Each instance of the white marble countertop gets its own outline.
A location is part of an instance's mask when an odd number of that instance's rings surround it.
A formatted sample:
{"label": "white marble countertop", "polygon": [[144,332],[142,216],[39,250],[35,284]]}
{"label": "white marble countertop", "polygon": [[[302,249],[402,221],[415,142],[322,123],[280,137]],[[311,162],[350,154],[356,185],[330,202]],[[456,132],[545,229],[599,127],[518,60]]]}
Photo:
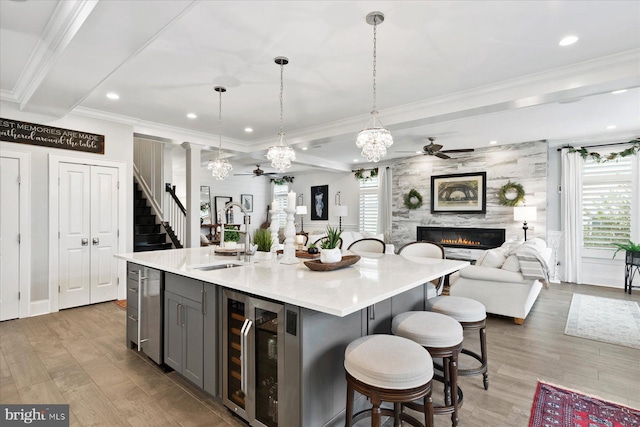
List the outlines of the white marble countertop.
{"label": "white marble countertop", "polygon": [[[278,301],[342,317],[404,292],[431,280],[456,271],[468,265],[467,261],[433,259],[420,257],[406,257],[398,255],[343,251],[343,254],[356,254],[361,256],[359,262],[351,266],[333,271],[312,271],[305,266],[302,259],[298,264],[285,265],[275,261],[264,261],[245,264],[234,257],[215,255],[211,247],[118,254],[114,257],[157,269]],[[207,271],[201,271],[193,267],[220,263],[239,263],[244,265],[240,267]]]}

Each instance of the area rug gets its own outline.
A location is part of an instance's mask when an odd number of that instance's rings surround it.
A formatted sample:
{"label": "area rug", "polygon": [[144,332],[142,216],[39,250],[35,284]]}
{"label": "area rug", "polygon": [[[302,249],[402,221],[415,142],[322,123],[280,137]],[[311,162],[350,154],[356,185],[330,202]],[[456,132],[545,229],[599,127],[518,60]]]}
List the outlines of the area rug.
{"label": "area rug", "polygon": [[578,294],[573,294],[572,300],[565,328],[565,334],[588,339],[640,349],[640,308],[636,302]]}
{"label": "area rug", "polygon": [[635,409],[586,395],[539,381],[532,407],[529,427],[640,427],[640,411]]}

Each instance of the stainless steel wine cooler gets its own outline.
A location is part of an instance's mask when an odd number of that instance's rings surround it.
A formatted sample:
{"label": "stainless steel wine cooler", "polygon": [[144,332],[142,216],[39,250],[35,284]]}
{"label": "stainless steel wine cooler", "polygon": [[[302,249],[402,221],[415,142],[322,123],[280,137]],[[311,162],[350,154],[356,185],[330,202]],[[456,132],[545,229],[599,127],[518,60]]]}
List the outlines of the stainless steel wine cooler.
{"label": "stainless steel wine cooler", "polygon": [[232,291],[224,290],[222,303],[223,307],[223,401],[226,406],[254,426],[276,427],[283,418],[280,414],[279,406],[279,384],[284,384],[284,306]]}

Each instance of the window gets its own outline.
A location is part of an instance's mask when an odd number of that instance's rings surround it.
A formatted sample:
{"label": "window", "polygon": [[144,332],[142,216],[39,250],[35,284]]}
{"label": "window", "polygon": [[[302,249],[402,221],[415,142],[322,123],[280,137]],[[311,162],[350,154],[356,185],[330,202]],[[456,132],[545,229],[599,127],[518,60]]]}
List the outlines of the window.
{"label": "window", "polygon": [[378,201],[378,176],[366,180],[360,179],[359,182],[360,186],[359,207],[359,231],[375,234],[377,233]]}
{"label": "window", "polygon": [[614,250],[612,243],[625,243],[632,238],[632,227],[637,226],[632,223],[632,214],[633,198],[638,196],[638,188],[634,193],[633,184],[634,163],[638,163],[635,155],[613,161],[598,163],[589,158],[585,163],[583,170],[582,207],[583,249],[592,253],[599,249]]}
{"label": "window", "polygon": [[280,228],[284,228],[286,225],[286,214],[283,210],[287,208],[288,202],[287,196],[289,188],[288,184],[284,184],[280,185],[276,184],[274,187],[274,199],[276,202],[278,207],[277,220]]}

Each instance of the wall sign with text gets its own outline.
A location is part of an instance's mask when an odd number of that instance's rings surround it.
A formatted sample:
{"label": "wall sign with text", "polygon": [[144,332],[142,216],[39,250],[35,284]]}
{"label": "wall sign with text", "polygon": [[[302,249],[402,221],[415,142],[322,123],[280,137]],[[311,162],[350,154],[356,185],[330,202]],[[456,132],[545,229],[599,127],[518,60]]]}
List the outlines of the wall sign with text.
{"label": "wall sign with text", "polygon": [[0,140],[10,142],[19,143],[87,152],[99,154],[104,154],[104,135],[90,133],[19,121],[8,119],[0,118]]}

